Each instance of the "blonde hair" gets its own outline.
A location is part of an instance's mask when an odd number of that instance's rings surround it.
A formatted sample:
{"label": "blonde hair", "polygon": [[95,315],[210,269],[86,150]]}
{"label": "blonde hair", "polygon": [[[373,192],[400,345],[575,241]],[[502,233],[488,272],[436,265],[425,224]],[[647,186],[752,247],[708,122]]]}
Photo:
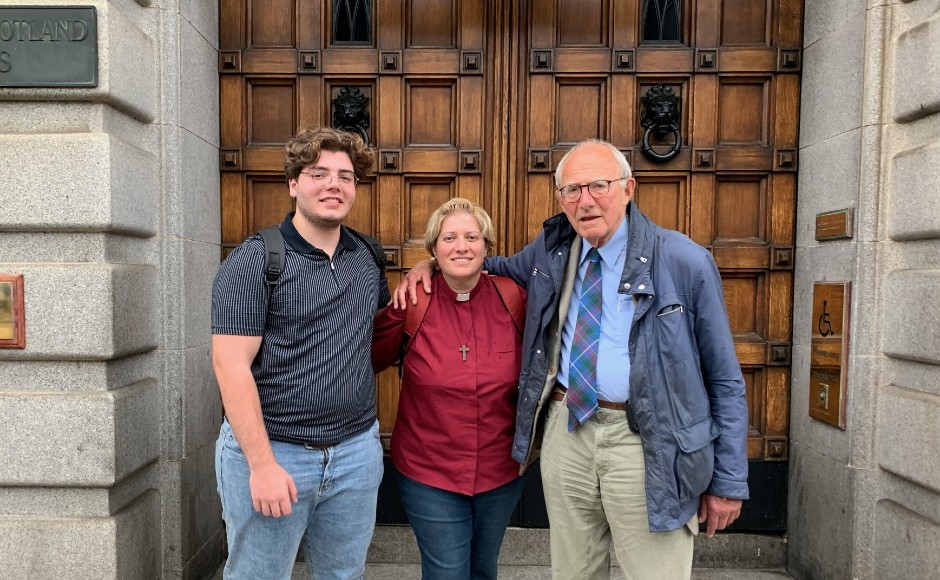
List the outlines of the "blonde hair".
{"label": "blonde hair", "polygon": [[457,197],[450,199],[433,212],[428,221],[424,239],[426,250],[433,256],[433,249],[440,234],[443,222],[447,217],[459,213],[465,213],[472,216],[478,223],[480,232],[484,239],[487,252],[490,252],[495,245],[495,239],[494,230],[491,219],[483,208],[467,199]]}

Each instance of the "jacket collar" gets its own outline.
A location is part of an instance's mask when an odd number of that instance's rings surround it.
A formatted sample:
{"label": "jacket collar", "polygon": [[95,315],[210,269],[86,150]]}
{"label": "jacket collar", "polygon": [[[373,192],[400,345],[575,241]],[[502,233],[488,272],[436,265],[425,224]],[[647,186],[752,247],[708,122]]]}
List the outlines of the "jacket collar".
{"label": "jacket collar", "polygon": [[620,288],[625,288],[624,284],[630,283],[629,294],[635,293],[655,295],[652,280],[651,271],[653,264],[653,255],[655,243],[655,225],[631,201],[628,205],[627,212],[629,223],[628,233],[629,237],[627,251]]}

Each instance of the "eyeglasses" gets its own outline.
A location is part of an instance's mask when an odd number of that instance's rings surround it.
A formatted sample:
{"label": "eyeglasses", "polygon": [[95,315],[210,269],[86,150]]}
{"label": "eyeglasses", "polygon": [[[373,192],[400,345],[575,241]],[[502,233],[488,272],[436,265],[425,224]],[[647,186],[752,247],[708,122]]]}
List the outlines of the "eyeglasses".
{"label": "eyeglasses", "polygon": [[593,198],[604,198],[610,191],[610,184],[615,181],[626,179],[626,176],[614,179],[606,180],[598,180],[585,184],[571,184],[565,185],[555,191],[565,202],[574,202],[581,199],[583,189],[586,188]]}
{"label": "eyeglasses", "polygon": [[[331,184],[333,179],[333,174],[326,170],[314,169],[311,171],[301,171],[300,173],[310,176],[313,181],[319,185],[324,186]],[[353,172],[347,171],[340,171],[336,176],[337,182],[343,186],[355,186],[360,181]]]}

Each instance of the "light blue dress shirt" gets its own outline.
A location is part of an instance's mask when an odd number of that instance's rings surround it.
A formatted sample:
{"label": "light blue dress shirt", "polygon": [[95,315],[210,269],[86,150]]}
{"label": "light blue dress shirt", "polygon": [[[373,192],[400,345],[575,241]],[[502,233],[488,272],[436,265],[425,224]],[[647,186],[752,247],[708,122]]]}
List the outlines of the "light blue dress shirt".
{"label": "light blue dress shirt", "polygon": [[[625,402],[629,394],[629,376],[630,366],[628,345],[630,329],[634,312],[634,305],[630,295],[618,293],[625,260],[628,236],[627,223],[625,218],[610,240],[598,249],[601,259],[602,283],[602,312],[596,388],[599,401]],[[579,265],[568,312],[562,329],[561,356],[557,379],[563,386],[568,384],[571,345],[578,313],[582,283],[587,269],[587,254],[592,246],[584,239],[581,248]]]}

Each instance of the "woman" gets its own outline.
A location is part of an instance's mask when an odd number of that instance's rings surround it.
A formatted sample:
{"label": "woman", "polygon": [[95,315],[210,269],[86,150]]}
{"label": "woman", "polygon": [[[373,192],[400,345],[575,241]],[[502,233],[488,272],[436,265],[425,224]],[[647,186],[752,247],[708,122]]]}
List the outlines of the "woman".
{"label": "woman", "polygon": [[[396,422],[391,439],[391,458],[398,471],[401,496],[421,552],[423,579],[496,579],[498,554],[508,521],[520,497],[524,481],[511,454],[521,353],[521,333],[506,305],[521,304],[513,311],[524,311],[524,292],[505,278],[498,287],[491,277],[482,275],[483,259],[494,244],[492,222],[484,210],[466,199],[454,197],[431,214],[425,235],[425,245],[441,270],[432,277],[433,290],[426,310],[402,360],[402,385]],[[408,311],[388,307],[376,316],[373,340],[373,363],[378,373],[400,357]]]}

